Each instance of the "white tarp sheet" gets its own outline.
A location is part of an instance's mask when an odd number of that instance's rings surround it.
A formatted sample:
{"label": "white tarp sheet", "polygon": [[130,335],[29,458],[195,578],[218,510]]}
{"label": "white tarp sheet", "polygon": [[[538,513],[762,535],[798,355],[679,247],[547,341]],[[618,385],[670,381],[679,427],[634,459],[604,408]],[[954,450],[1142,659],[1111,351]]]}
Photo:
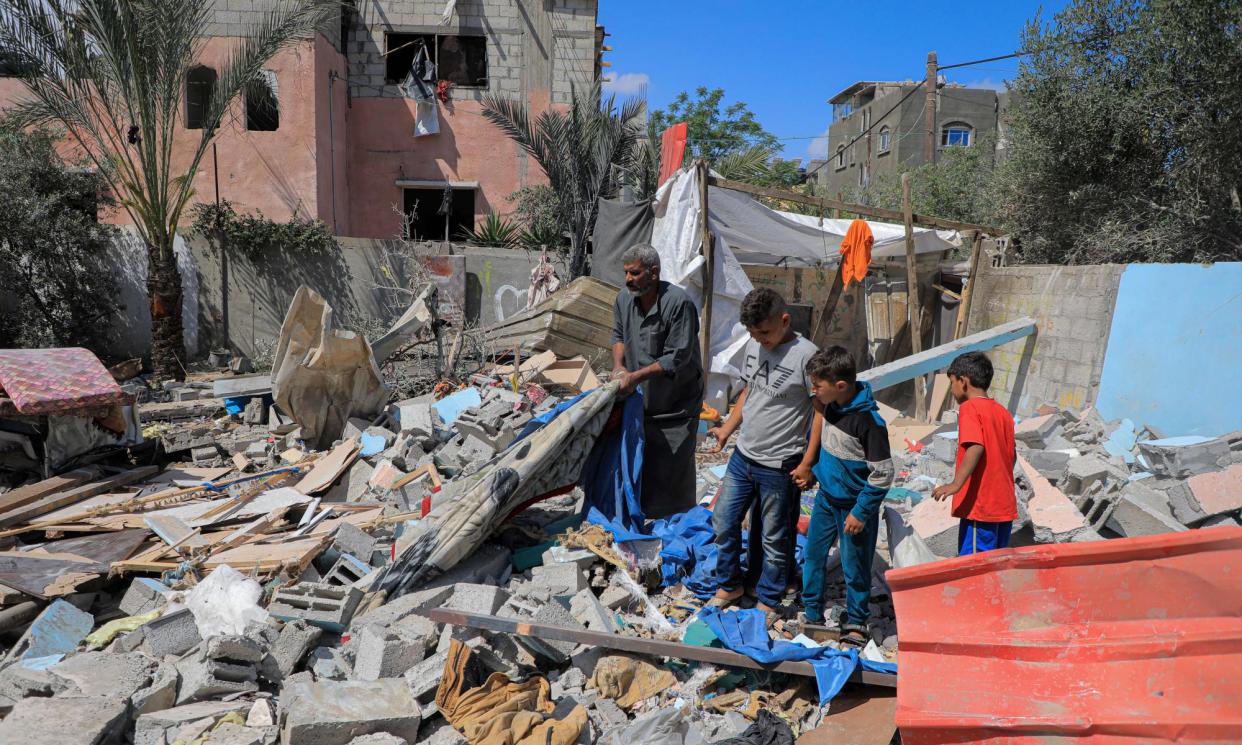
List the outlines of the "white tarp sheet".
{"label": "white tarp sheet", "polygon": [[[741,299],[753,288],[741,263],[798,266],[837,265],[840,245],[852,220],[823,219],[822,229],[818,217],[772,210],[745,193],[710,186],[709,196],[709,226],[715,237],[716,270],[715,268],[710,361],[704,361],[708,369],[708,402],[718,401],[731,380],[740,377],[741,353],[748,335],[739,321]],[[652,244],[661,255],[661,277],[687,290],[698,307],[702,308],[702,259],[699,226],[701,208],[695,170],[685,169],[666,182],[656,195]],[[874,237],[872,259],[905,256],[904,227],[896,224],[868,221]],[[915,228],[915,253],[934,253],[949,250],[961,244],[956,232]]]}

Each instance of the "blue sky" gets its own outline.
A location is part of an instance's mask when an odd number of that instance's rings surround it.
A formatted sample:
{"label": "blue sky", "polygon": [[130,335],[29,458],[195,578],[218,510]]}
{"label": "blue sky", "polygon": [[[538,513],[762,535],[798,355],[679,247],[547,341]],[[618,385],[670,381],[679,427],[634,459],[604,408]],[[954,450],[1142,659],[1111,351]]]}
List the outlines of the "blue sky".
{"label": "blue sky", "polygon": [[[963,0],[953,3],[888,0],[882,3],[797,0],[770,0],[766,3],[735,0],[600,0],[598,20],[611,35],[607,42],[615,50],[604,55],[613,65],[605,70],[617,93],[633,93],[645,86],[650,108],[660,109],[682,91],[702,86],[724,88],[726,102],[745,101],[764,128],[781,138],[786,158],[823,157],[823,135],[830,120],[829,98],[855,81],[923,79],[928,51],[936,51],[941,65],[1005,55],[1016,50],[1023,25],[1042,8],[1045,22],[1066,4],[1066,0],[1031,2],[1023,0]],[[945,71],[948,81],[1000,89],[1017,73],[1017,59]]]}

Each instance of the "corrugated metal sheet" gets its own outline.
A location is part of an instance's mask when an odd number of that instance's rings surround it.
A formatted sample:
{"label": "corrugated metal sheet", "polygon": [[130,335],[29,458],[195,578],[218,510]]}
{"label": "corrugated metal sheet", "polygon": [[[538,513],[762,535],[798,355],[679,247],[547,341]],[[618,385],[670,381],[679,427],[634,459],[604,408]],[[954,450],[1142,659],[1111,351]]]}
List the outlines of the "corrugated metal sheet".
{"label": "corrugated metal sheet", "polygon": [[893,591],[900,637],[897,721],[905,745],[940,743],[1242,743],[1242,528],[1224,527],[1140,538],[1010,549],[890,571],[886,577]]}

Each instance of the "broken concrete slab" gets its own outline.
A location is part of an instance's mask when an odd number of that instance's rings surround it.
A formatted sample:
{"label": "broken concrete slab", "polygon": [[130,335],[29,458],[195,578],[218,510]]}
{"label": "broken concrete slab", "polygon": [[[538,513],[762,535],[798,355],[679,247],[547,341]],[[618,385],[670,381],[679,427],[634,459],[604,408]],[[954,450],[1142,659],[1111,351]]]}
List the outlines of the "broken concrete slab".
{"label": "broken concrete slab", "polygon": [[319,682],[298,689],[286,707],[282,736],[284,742],[312,745],[348,745],[356,737],[367,734],[388,733],[415,743],[421,718],[419,707],[409,688],[400,680],[384,679],[370,682],[353,681]]}
{"label": "broken concrete slab", "polygon": [[203,652],[183,659],[175,664],[181,679],[177,700],[177,704],[191,703],[221,696],[258,690],[257,679],[257,671],[254,665],[218,659],[210,659]]}
{"label": "broken concrete slab", "polygon": [[136,692],[130,699],[131,709],[131,719],[147,714],[171,708],[175,705],[176,694],[180,679],[175,667],[171,664],[163,663],[158,668],[150,685]]}
{"label": "broken concrete slab", "polygon": [[137,718],[134,729],[134,745],[166,745],[168,741],[165,737],[166,732],[178,730],[185,725],[207,719],[213,721],[231,712],[245,713],[250,707],[250,703],[245,701],[222,702],[218,701],[205,701],[180,706],[142,715]]}
{"label": "broken concrete slab", "polygon": [[1231,462],[1231,454],[1229,444],[1225,439],[1204,437],[1195,435],[1144,441],[1138,443],[1138,448],[1148,470],[1157,475],[1175,478],[1184,478],[1221,469]]}
{"label": "broken concrete slab", "polygon": [[350,741],[349,745],[413,745],[411,742],[401,737],[387,733],[374,733],[376,734],[362,735]]}
{"label": "broken concrete slab", "polygon": [[1024,444],[1031,449],[1043,449],[1047,447],[1048,443],[1065,425],[1067,421],[1066,415],[1061,412],[1051,414],[1026,418],[1016,424],[1014,430],[1014,437],[1016,441]]}
{"label": "broken concrete slab", "polygon": [[[517,641],[538,657],[544,658],[555,665],[562,665],[569,659],[577,645],[573,642],[565,642],[525,636],[518,636]],[[586,629],[570,612],[567,602],[562,602],[562,598],[554,598],[539,608],[532,620],[536,623],[573,629]]]}
{"label": "broken concrete slab", "polygon": [[439,416],[432,407],[432,402],[418,399],[408,399],[390,405],[388,409],[390,415],[396,422],[402,433],[409,433],[419,436],[427,437],[433,435],[440,422]]}
{"label": "broken concrete slab", "polygon": [[128,700],[137,692],[147,686],[157,665],[155,661],[139,653],[117,654],[99,651],[90,651],[71,655],[61,662],[48,668],[48,672],[64,680],[72,688],[63,695],[82,696],[113,696]]}
{"label": "broken concrete slab", "polygon": [[1091,494],[1105,488],[1110,480],[1116,482],[1124,481],[1127,475],[1122,473],[1108,461],[1095,455],[1086,455],[1068,460],[1065,474],[1059,482],[1063,494],[1074,496]]}
{"label": "broken concrete slab", "polygon": [[925,498],[913,507],[908,520],[911,527],[932,553],[941,558],[958,556],[958,530],[960,521],[952,515],[952,507],[951,500],[937,500]]}
{"label": "broken concrete slab", "polygon": [[563,564],[544,565],[531,568],[532,584],[546,588],[548,592],[555,596],[562,595],[571,596],[589,587],[586,575],[575,563]]}
{"label": "broken concrete slab", "polygon": [[1027,505],[1037,543],[1060,543],[1064,542],[1103,539],[1088,524],[1082,514],[1066,496],[1033,468],[1022,456],[1018,456],[1018,462],[1033,488],[1033,493]]}
{"label": "broken concrete slab", "polygon": [[319,639],[324,631],[320,627],[308,624],[304,621],[295,619],[284,623],[274,645],[269,648],[269,655],[281,679],[287,677],[293,673],[297,666]]}
{"label": "broken concrete slab", "polygon": [[324,499],[328,502],[358,502],[366,499],[370,488],[370,482],[376,470],[364,460],[360,459],[352,464],[344,476],[327,493]]}
{"label": "broken concrete slab", "polygon": [[494,615],[503,606],[510,596],[508,591],[497,586],[467,583],[460,583],[455,585],[453,594],[444,605],[445,608],[483,615]]}
{"label": "broken concrete slab", "polygon": [[570,602],[570,613],[578,621],[586,626],[588,630],[616,633],[621,629],[617,621],[616,614],[606,608],[590,589],[585,589],[573,596]]}
{"label": "broken concrete slab", "polygon": [[395,678],[400,676],[425,658],[427,645],[424,639],[408,637],[392,629],[372,625],[364,627],[360,636],[353,671],[353,679],[361,681],[372,681],[384,678]]}
{"label": "broken concrete slab", "polygon": [[1167,496],[1138,481],[1125,484],[1107,523],[1107,527],[1123,537],[1132,537],[1184,531],[1185,527],[1173,517],[1169,510]]}
{"label": "broken concrete slab", "polygon": [[209,638],[204,647],[205,658],[217,660],[230,660],[240,662],[254,663],[258,662],[267,654],[263,646],[253,638],[233,635],[222,635]]}
{"label": "broken concrete slab", "polygon": [[354,619],[351,624],[351,629],[360,630],[364,625],[375,624],[381,626],[389,626],[412,614],[418,609],[424,607],[440,607],[453,594],[455,585],[446,585],[421,590],[401,596],[389,602],[367,611]]}
{"label": "broken concrete slab", "polygon": [[379,541],[369,533],[351,523],[343,522],[338,526],[334,535],[333,546],[342,553],[351,555],[369,563]]}
{"label": "broken concrete slab", "polygon": [[1194,508],[1208,518],[1242,510],[1242,464],[1237,464],[1220,471],[1198,474],[1190,477],[1186,483]]}
{"label": "broken concrete slab", "polygon": [[1032,449],[1023,452],[1023,457],[1042,475],[1052,481],[1058,481],[1064,476],[1067,465],[1072,457],[1077,457],[1076,450],[1070,451]]}
{"label": "broken concrete slab", "polygon": [[415,699],[421,702],[426,702],[433,696],[443,676],[444,668],[448,660],[447,651],[443,651],[426,658],[409,670],[403,675],[405,683]]}
{"label": "broken concrete slab", "polygon": [[28,698],[17,702],[12,711],[0,723],[0,743],[31,745],[104,745],[119,742],[127,721],[128,700],[113,696],[95,696],[67,698]]}

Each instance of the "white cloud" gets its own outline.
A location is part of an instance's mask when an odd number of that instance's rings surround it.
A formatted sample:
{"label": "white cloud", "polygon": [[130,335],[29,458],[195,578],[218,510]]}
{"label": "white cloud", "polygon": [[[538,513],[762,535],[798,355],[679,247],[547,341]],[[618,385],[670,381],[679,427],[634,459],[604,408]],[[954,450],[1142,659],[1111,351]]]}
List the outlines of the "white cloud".
{"label": "white cloud", "polygon": [[824,159],[828,157],[829,145],[828,129],[825,129],[824,134],[811,140],[807,149],[807,157],[811,159]]}
{"label": "white cloud", "polygon": [[631,73],[615,74],[605,80],[602,87],[604,91],[621,95],[645,95],[650,79],[649,75],[644,73]]}
{"label": "white cloud", "polygon": [[964,85],[969,88],[988,89],[1000,92],[1005,92],[1007,88],[1004,80],[997,81],[991,77],[986,77],[979,80],[966,82]]}

